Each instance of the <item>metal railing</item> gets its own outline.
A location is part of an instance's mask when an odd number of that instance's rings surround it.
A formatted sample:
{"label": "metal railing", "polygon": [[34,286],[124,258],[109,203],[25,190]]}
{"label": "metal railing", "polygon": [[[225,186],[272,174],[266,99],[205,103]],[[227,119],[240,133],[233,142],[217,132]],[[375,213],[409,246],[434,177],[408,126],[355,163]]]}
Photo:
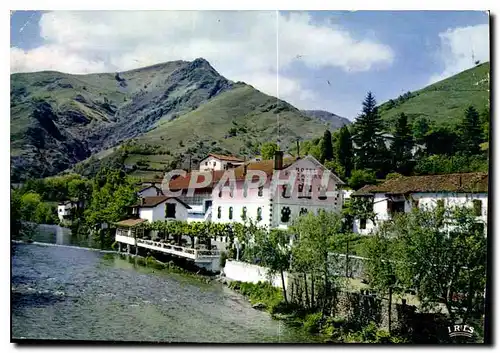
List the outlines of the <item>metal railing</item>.
{"label": "metal railing", "polygon": [[184,247],[151,240],[137,239],[137,243],[140,247],[141,244],[151,246],[159,249],[153,249],[156,250],[171,253],[181,256],[197,259],[206,258],[216,258],[220,257],[221,251],[217,250],[203,250]]}

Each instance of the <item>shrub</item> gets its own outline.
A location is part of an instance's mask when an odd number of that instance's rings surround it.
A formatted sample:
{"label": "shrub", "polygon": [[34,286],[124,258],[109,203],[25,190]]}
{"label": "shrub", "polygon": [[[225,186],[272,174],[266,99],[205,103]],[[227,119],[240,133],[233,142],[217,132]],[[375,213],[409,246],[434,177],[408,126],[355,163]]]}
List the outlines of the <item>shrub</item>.
{"label": "shrub", "polygon": [[351,175],[349,179],[349,186],[356,190],[368,184],[375,184],[376,182],[376,176],[374,172],[370,170],[354,170]]}
{"label": "shrub", "polygon": [[309,314],[305,317],[304,323],[304,327],[307,331],[311,333],[315,333],[319,332],[322,318],[322,313],[318,312],[317,313]]}

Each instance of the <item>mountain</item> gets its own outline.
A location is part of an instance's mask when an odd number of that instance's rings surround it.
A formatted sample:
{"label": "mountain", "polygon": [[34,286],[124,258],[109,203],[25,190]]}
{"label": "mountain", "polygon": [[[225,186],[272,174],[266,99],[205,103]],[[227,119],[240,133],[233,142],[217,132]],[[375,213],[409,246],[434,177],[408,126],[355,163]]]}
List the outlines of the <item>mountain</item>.
{"label": "mountain", "polygon": [[[81,75],[72,75],[51,71],[11,74],[11,179],[16,182],[31,177],[45,177],[71,168],[79,162],[80,171],[89,165],[111,161],[125,164],[133,169],[142,169],[148,172],[162,170],[168,165],[186,163],[190,154],[195,158],[206,152],[219,152],[251,156],[258,151],[258,144],[265,141],[275,141],[279,135],[285,148],[297,136],[308,138],[324,133],[325,123],[309,117],[287,103],[266,95],[243,83],[233,83],[222,76],[205,60],[200,58],[191,62],[175,61],[124,72]],[[280,122],[279,132],[276,124],[278,114]]]}
{"label": "mountain", "polygon": [[383,119],[392,127],[396,118],[403,112],[408,116],[410,121],[422,117],[424,117],[439,124],[457,123],[464,115],[464,113],[468,106],[473,105],[480,113],[489,106],[489,81],[490,63],[488,62],[476,66],[446,79],[430,85],[420,90],[413,92],[409,92],[395,99],[390,100],[379,106],[379,111]]}
{"label": "mountain", "polygon": [[349,119],[342,117],[330,112],[322,110],[302,110],[301,112],[307,116],[318,119],[328,124],[331,128],[333,130],[339,129],[344,126],[353,123]]}

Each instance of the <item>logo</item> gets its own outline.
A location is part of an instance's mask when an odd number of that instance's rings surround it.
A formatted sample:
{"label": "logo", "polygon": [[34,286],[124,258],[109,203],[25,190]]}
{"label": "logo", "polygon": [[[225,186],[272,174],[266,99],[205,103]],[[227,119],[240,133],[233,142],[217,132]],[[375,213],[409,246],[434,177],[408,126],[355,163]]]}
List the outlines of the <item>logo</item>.
{"label": "logo", "polygon": [[471,338],[474,332],[474,328],[472,326],[466,325],[455,325],[451,326],[448,326],[448,332],[450,337],[466,337]]}

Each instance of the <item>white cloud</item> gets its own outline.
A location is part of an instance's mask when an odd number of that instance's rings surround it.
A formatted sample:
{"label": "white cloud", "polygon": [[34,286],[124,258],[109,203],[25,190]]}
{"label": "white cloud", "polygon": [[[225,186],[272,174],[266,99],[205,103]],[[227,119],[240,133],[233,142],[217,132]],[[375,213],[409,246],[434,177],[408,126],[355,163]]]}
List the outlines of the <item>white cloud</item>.
{"label": "white cloud", "polygon": [[[172,60],[192,60],[199,57],[205,58],[224,76],[235,81],[244,81],[268,94],[283,98],[300,107],[304,101],[314,99],[314,92],[303,88],[301,81],[289,75],[279,74],[279,92],[277,92],[276,75],[279,60],[280,73],[298,61],[310,69],[334,67],[347,71],[366,71],[376,67],[392,64],[394,54],[390,47],[368,40],[354,39],[348,31],[325,24],[312,24],[310,16],[306,13],[294,14],[287,16],[271,11],[225,11],[221,12],[173,11],[93,11],[71,12],[57,11],[43,14],[40,20],[41,36],[46,40],[43,46],[27,51],[17,48],[11,48],[11,72],[49,70],[55,70],[72,73],[104,72],[122,71]],[[279,44],[276,38],[279,25]]]}
{"label": "white cloud", "polygon": [[445,67],[441,73],[433,75],[430,79],[428,83],[434,83],[470,68],[474,66],[474,61],[479,60],[483,62],[489,61],[489,24],[483,24],[481,25],[453,28],[439,34],[441,45],[439,56],[443,62]]}

